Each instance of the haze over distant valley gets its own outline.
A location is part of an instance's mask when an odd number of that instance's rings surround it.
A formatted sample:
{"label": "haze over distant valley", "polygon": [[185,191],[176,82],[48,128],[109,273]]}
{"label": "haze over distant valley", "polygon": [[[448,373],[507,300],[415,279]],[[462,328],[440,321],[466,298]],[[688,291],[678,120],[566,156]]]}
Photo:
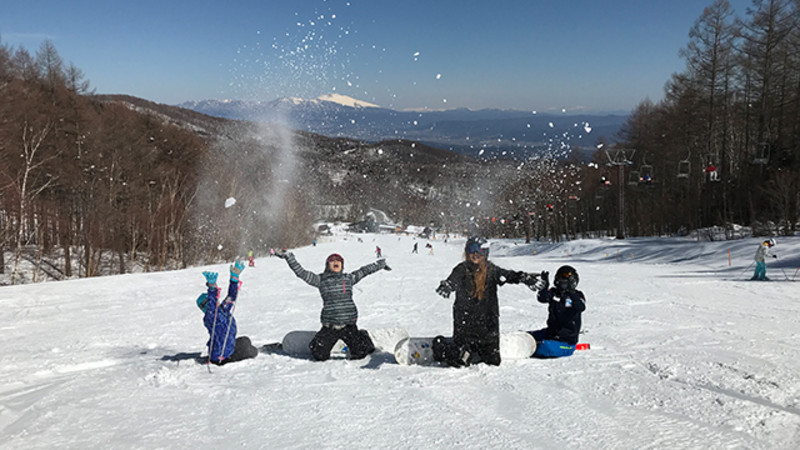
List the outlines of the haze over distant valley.
{"label": "haze over distant valley", "polygon": [[616,142],[616,135],[628,116],[620,114],[597,115],[585,114],[572,114],[567,111],[558,114],[504,109],[490,109],[472,110],[464,108],[435,111],[398,111],[339,94],[332,94],[310,99],[287,97],[267,102],[235,100],[205,100],[182,103],[178,106],[213,116],[232,119],[281,124],[292,128],[334,137],[347,137],[374,142],[393,139],[404,139],[418,141],[434,147],[448,149],[474,157],[489,158],[501,156],[524,158],[545,153],[551,156],[566,157],[574,149],[581,149],[584,157],[590,155],[599,142]]}

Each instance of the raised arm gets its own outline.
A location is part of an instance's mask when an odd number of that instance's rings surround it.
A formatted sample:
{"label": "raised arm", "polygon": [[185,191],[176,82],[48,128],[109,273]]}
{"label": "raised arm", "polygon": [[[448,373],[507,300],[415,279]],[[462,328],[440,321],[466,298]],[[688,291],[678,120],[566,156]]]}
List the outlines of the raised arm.
{"label": "raised arm", "polygon": [[353,284],[357,283],[363,278],[367,276],[380,270],[385,269],[389,270],[384,259],[380,259],[375,262],[364,266],[363,266],[350,274],[353,278]]}
{"label": "raised arm", "polygon": [[315,287],[319,287],[320,283],[320,279],[319,275],[304,269],[296,260],[292,252],[276,252],[276,256],[286,260],[290,268],[295,274],[296,276],[304,281],[308,284]]}

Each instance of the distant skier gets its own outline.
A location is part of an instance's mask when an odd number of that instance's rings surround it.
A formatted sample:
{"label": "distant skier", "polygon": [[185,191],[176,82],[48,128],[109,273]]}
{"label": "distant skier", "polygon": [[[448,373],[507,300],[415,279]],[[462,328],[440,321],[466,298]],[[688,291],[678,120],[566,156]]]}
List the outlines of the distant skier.
{"label": "distant skier", "polygon": [[413,246],[412,253],[413,254],[418,254],[418,244],[416,241]]}
{"label": "distant skier", "polygon": [[248,252],[248,258],[250,268],[255,266],[254,259],[254,255],[252,250]]}
{"label": "distant skier", "polygon": [[310,285],[318,288],[323,300],[321,319],[322,326],[310,343],[309,347],[315,360],[322,361],[329,359],[331,350],[336,342],[341,339],[348,347],[351,359],[362,359],[375,350],[374,344],[365,330],[359,330],[356,324],[358,316],[357,308],[352,298],[353,286],[365,277],[382,269],[391,270],[383,259],[364,266],[351,273],[343,272],[344,262],[343,257],[336,253],[329,255],[325,262],[325,271],[318,275],[304,269],[296,260],[293,253],[282,251],[275,255],[286,260],[294,274]]}
{"label": "distant skier", "polygon": [[456,266],[446,280],[442,280],[436,292],[447,299],[454,290],[456,295],[453,307],[453,338],[438,336],[433,341],[434,358],[456,367],[481,362],[492,365],[498,365],[502,362],[499,350],[499,311],[497,293],[497,287],[507,283],[515,284],[524,283],[530,288],[536,290],[542,287],[539,276],[519,271],[512,271],[500,268],[487,260],[489,252],[489,243],[483,237],[470,237],[465,244],[465,260]]}
{"label": "distant skier", "polygon": [[777,244],[773,238],[762,242],[759,246],[755,255],[756,266],[754,274],[751,280],[768,281],[770,280],[766,275],[766,264],[765,260],[767,256],[771,256],[777,259],[777,255],[769,253],[769,250]]}
{"label": "distant skier", "polygon": [[537,300],[548,305],[547,328],[530,332],[538,343],[533,357],[544,358],[570,356],[575,350],[575,346],[578,342],[581,325],[581,315],[585,308],[585,298],[583,293],[577,289],[579,278],[577,271],[571,266],[566,265],[559,268],[554,277],[553,283],[555,287],[549,288],[549,272],[542,272],[542,279],[545,287],[537,294]]}
{"label": "distant skier", "polygon": [[378,246],[376,246],[375,251],[377,259],[382,257],[382,251],[380,247]]}
{"label": "distant skier", "polygon": [[233,315],[233,311],[240,286],[239,277],[244,268],[244,264],[237,260],[230,268],[230,278],[227,296],[223,300],[218,302],[219,290],[217,283],[218,273],[208,271],[202,272],[206,280],[207,293],[201,294],[197,299],[196,304],[204,313],[204,324],[210,335],[208,342],[209,362],[218,365],[253,358],[258,355],[258,351],[247,336],[237,337],[237,325]]}

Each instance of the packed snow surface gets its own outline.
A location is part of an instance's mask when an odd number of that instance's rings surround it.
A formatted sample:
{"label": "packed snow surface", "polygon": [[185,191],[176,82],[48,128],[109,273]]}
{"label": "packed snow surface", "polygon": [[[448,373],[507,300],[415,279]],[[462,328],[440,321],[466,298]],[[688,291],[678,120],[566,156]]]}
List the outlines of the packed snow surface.
{"label": "packed snow surface", "polygon": [[[461,369],[397,365],[388,353],[376,353],[363,360],[310,361],[273,353],[221,367],[202,365],[180,354],[204,352],[207,334],[194,299],[204,290],[203,270],[215,270],[227,282],[228,263],[170,272],[126,275],[0,288],[0,428],[3,448],[28,449],[77,448],[218,448],[561,449],[791,449],[800,447],[800,283],[790,282],[800,266],[800,238],[780,238],[766,272],[775,282],[748,282],[758,239],[702,242],[676,239],[584,240],[553,244],[493,240],[489,259],[507,269],[554,272],[562,263],[576,266],[587,301],[582,338],[592,348],[563,359],[505,361],[498,367],[479,365]],[[373,261],[375,245],[379,245],[393,270],[372,274],[355,286],[361,328],[405,327],[413,336],[451,334],[451,302],[433,291],[462,257],[464,239],[432,240],[433,254],[420,239],[419,254],[411,254],[414,238],[389,235],[340,235],[294,251],[299,262],[310,270],[322,271],[325,257],[334,252],[344,255],[346,272]],[[242,274],[243,286],[235,313],[241,335],[248,335],[257,346],[279,341],[290,330],[319,328],[320,293],[294,276],[284,261],[262,256]],[[499,290],[501,331],[538,329],[545,325],[547,310],[524,285],[506,285]]]}

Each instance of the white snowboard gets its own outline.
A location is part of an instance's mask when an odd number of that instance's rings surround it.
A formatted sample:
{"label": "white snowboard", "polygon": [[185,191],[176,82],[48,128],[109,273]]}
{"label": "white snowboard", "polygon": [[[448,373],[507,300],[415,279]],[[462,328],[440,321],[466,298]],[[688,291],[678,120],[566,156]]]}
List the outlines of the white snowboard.
{"label": "white snowboard", "polygon": [[[318,331],[300,330],[290,332],[284,336],[281,347],[282,351],[290,355],[294,356],[311,357],[311,351],[309,345]],[[393,352],[396,346],[399,341],[408,337],[408,333],[405,329],[397,327],[398,328],[380,328],[367,331],[376,348],[376,351],[383,352]],[[343,341],[339,339],[331,350],[331,357],[338,357],[345,358],[348,354],[347,347]]]}
{"label": "white snowboard", "polygon": [[430,365],[438,363],[433,358],[432,342],[434,338],[430,337],[409,337],[398,342],[394,352],[396,362],[401,365]]}
{"label": "white snowboard", "polygon": [[[428,365],[437,364],[433,357],[432,343],[433,337],[412,337],[398,342],[394,352],[395,358],[399,365]],[[526,359],[531,357],[536,349],[536,341],[530,334],[524,331],[515,331],[511,332],[502,333],[500,337],[500,351],[501,359]]]}

